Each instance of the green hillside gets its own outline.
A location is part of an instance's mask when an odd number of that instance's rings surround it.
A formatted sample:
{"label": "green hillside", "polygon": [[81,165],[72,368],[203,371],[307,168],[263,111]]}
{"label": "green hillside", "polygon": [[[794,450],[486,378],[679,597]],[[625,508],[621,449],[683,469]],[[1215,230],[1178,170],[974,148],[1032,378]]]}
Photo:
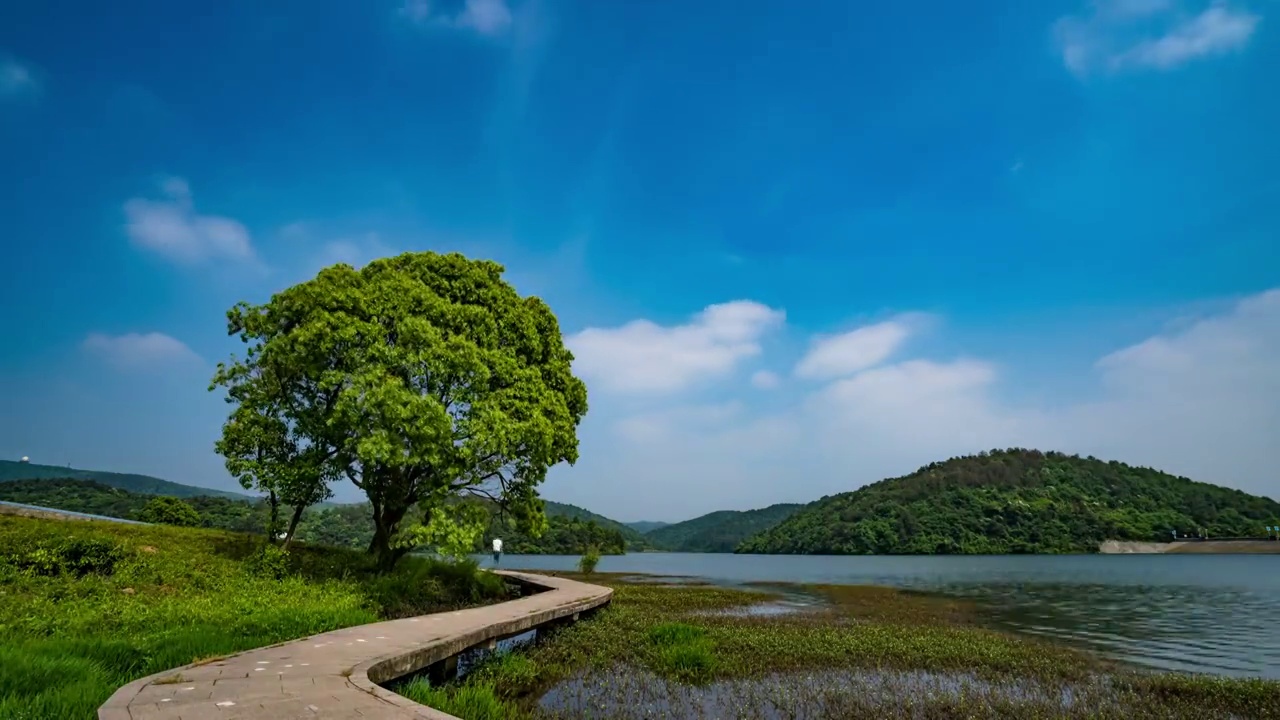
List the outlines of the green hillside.
{"label": "green hillside", "polygon": [[745,539],[770,528],[785,520],[804,506],[797,504],[776,504],[765,508],[746,511],[717,511],[689,520],[661,527],[646,534],[646,538],[657,548],[675,552],[732,552]]}
{"label": "green hillside", "polygon": [[93,481],[108,486],[122,489],[130,492],[151,495],[165,495],[183,498],[202,496],[212,496],[243,500],[255,499],[245,494],[186,485],[144,475],[75,469],[71,468],[0,460],[0,482],[30,479],[70,478]]}
{"label": "green hillside", "polygon": [[1183,533],[1205,530],[1210,537],[1263,536],[1263,526],[1280,524],[1280,502],[1123,463],[1021,449],[1009,449],[933,463],[903,477],[883,480],[855,491],[822,498],[776,526],[744,541],[737,550],[746,553],[849,554],[910,554],[1093,553],[1104,540],[1160,541],[1171,538],[1171,529]]}
{"label": "green hillside", "polygon": [[670,525],[671,523],[656,521],[637,521],[624,524],[642,534],[645,534],[657,529]]}
{"label": "green hillside", "polygon": [[591,521],[603,528],[617,530],[625,540],[628,551],[645,551],[652,547],[647,537],[634,529],[622,523],[573,505],[549,501],[545,501],[545,512],[548,517],[558,517],[573,518],[584,521]]}
{"label": "green hillside", "polygon": [[[484,551],[493,536],[503,537],[506,552],[524,554],[580,554],[593,547],[605,554],[623,554],[635,539],[624,535],[620,524],[575,507],[548,502],[548,527],[541,537],[533,538],[508,527],[499,527],[497,517],[476,551]],[[12,480],[0,484],[0,500],[124,519],[138,519],[138,513],[155,496],[132,492],[91,480],[71,478]],[[373,535],[372,512],[367,503],[309,508],[302,517],[295,537],[301,542],[365,550]],[[200,515],[200,525],[207,528],[257,533],[265,532],[269,514],[265,501],[251,498],[234,499],[214,496],[183,497]]]}

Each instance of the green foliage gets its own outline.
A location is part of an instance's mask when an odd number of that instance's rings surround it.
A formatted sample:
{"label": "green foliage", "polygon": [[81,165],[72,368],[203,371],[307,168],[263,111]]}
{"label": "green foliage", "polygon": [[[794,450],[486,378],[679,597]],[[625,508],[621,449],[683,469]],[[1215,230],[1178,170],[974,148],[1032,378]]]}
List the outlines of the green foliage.
{"label": "green foliage", "polygon": [[219,366],[211,387],[225,387],[230,402],[238,406],[228,424],[261,422],[272,427],[264,444],[254,435],[230,454],[242,458],[252,449],[284,443],[287,452],[265,453],[265,464],[305,456],[307,472],[324,480],[345,475],[368,495],[374,515],[373,547],[386,568],[409,548],[393,543],[401,522],[413,507],[425,502],[429,511],[470,490],[497,492],[516,517],[534,527],[541,523],[536,488],[553,464],[577,460],[576,428],[587,409],[585,385],[571,374],[571,354],[564,346],[556,317],[540,299],[522,297],[502,278],[503,268],[496,263],[422,251],[375,261],[359,270],[341,264],[323,270],[316,278],[282,291],[262,305],[239,304],[228,312],[228,331],[249,346],[245,356]]}
{"label": "green foliage", "polygon": [[116,564],[124,557],[124,552],[119,545],[100,538],[70,536],[53,541],[45,541],[23,555],[19,554],[11,555],[8,560],[10,564],[34,575],[47,576],[69,575],[81,578],[89,574],[112,575]]}
{"label": "green foliage", "polygon": [[0,460],[0,487],[9,482],[26,480],[71,479],[91,481],[137,494],[152,495],[164,495],[182,498],[190,498],[198,496],[219,497],[237,500],[249,501],[253,499],[243,494],[192,486],[144,475],[75,469],[63,466],[56,466]]}
{"label": "green foliage", "polygon": [[297,540],[308,543],[363,550],[369,548],[373,533],[372,509],[368,502],[310,509],[305,512],[295,536]]}
{"label": "green foliage", "polygon": [[554,515],[547,515],[545,531],[538,538],[520,530],[516,524],[504,521],[502,516],[495,513],[488,529],[473,550],[477,552],[484,552],[484,538],[500,537],[504,540],[504,552],[516,554],[547,554],[570,555],[582,554],[593,547],[602,554],[624,554],[627,549],[627,541],[617,529],[603,527],[590,520]]}
{"label": "green foliage", "polygon": [[177,498],[165,496],[159,496],[149,500],[138,512],[135,519],[143,522],[184,527],[198,527],[201,523],[199,513],[189,504]]}
{"label": "green foliage", "polygon": [[792,515],[804,506],[797,504],[775,504],[765,508],[747,511],[718,511],[689,520],[660,527],[647,533],[646,537],[652,545],[664,550],[676,552],[733,552],[742,541],[755,534],[771,528]]}
{"label": "green foliage", "polygon": [[271,543],[264,543],[257,552],[250,556],[246,562],[249,572],[257,576],[277,580],[281,580],[289,574],[290,566],[289,555],[287,551]]}
{"label": "green foliage", "polygon": [[[620,535],[625,544],[625,552],[638,552],[653,549],[652,545],[642,532],[628,525],[589,511],[574,505],[549,501],[544,501],[545,513],[548,518],[562,517],[571,520],[579,520],[585,523],[594,523],[604,530],[615,531]],[[580,549],[565,554],[574,554],[581,551]],[[606,554],[612,554],[606,550]],[[622,554],[622,550],[616,554]]]}
{"label": "green foliage", "polygon": [[490,518],[489,510],[482,503],[471,501],[460,501],[427,508],[425,521],[402,527],[393,542],[393,546],[413,548],[426,547],[445,557],[454,558],[467,558],[476,546],[482,543]]}
{"label": "green foliage", "polygon": [[773,528],[742,542],[737,551],[752,553],[875,554],[913,554],[1094,553],[1104,540],[1162,541],[1170,539],[1171,529],[1183,533],[1204,527],[1212,537],[1261,536],[1263,526],[1280,521],[1280,502],[1123,463],[1012,448],[930,464],[908,476],[880,481],[856,491],[823,498]]}
{"label": "green foliage", "polygon": [[578,564],[579,571],[584,575],[589,576],[593,574],[600,560],[600,552],[595,547],[591,547],[580,558]]}
{"label": "green foliage", "polygon": [[[452,609],[509,597],[501,579],[470,566],[408,557],[389,574],[379,573],[366,554],[340,549],[296,546],[287,554],[277,552],[271,564],[287,563],[287,573],[263,572],[262,538],[209,530],[34,519],[0,515],[0,718],[30,718],[34,720],[89,720],[109,695],[130,680],[191,662],[353,625]],[[31,557],[41,556],[40,571],[32,571]]]}
{"label": "green foliage", "polygon": [[[484,504],[492,513],[487,526],[470,549],[474,552],[486,552],[485,540],[494,536],[504,538],[505,551],[520,554],[581,554],[587,547],[596,546],[604,554],[623,554],[633,543],[610,525],[581,521],[559,514],[560,509],[568,506],[546,502],[547,527],[540,537],[532,537],[508,517],[500,517],[493,505]],[[86,480],[64,479],[0,482],[0,500],[112,517],[133,518],[151,498]],[[364,550],[369,547],[374,531],[371,506],[367,503],[308,508],[303,514],[294,537],[296,542]],[[202,527],[249,533],[265,533],[269,512],[266,501],[238,501],[225,498],[197,496],[184,500],[199,511]],[[432,537],[424,540],[430,548]]]}

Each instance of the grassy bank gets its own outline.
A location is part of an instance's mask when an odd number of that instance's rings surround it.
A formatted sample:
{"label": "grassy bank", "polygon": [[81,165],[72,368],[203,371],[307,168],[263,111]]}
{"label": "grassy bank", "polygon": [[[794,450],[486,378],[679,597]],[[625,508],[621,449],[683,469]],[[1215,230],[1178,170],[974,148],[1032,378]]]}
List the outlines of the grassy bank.
{"label": "grassy bank", "polygon": [[474,565],[455,565],[409,557],[390,575],[375,574],[362,553],[338,549],[298,547],[286,555],[264,547],[260,538],[216,531],[0,516],[0,718],[67,720],[96,717],[96,709],[117,688],[135,678],[197,661],[346,626],[455,608],[497,599],[506,592],[500,578],[477,572]]}
{"label": "grassy bank", "polygon": [[[399,689],[409,697],[470,720],[505,718],[630,718],[634,717],[847,718],[1280,718],[1280,683],[1139,672],[1066,647],[984,629],[975,610],[963,603],[875,587],[817,586],[802,589],[825,602],[810,611],[765,616],[747,610],[772,599],[766,594],[704,586],[653,586],[596,578],[617,590],[611,607],[588,622],[575,624],[524,649],[491,659],[459,683],[436,688],[419,681]],[[779,594],[801,588],[761,588]]]}

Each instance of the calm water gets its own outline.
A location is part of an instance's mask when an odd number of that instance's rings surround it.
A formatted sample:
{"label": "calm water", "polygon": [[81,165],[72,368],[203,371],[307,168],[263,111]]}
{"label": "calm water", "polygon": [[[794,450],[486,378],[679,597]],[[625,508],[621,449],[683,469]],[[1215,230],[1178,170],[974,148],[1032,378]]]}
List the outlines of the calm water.
{"label": "calm water", "polygon": [[[1021,633],[1051,636],[1124,660],[1160,668],[1280,679],[1280,555],[921,556],[917,557],[855,556],[772,556],[666,553],[644,553],[602,558],[597,571],[695,577],[726,585],[759,582],[874,584],[937,592],[976,601],[989,611],[996,625]],[[573,570],[578,556],[504,556],[500,565],[506,569]]]}

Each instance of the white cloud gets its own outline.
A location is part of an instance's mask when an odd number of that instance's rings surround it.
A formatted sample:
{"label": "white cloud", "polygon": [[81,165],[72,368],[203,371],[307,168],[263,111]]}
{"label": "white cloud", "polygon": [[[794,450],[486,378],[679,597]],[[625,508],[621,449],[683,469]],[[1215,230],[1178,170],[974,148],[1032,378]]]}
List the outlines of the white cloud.
{"label": "white cloud", "polygon": [[863,327],[838,335],[815,338],[811,343],[809,351],[796,366],[795,373],[798,377],[822,380],[843,376],[877,365],[892,355],[907,338],[910,333],[910,318],[904,317]]}
{"label": "white cloud", "polygon": [[132,333],[115,336],[99,333],[90,333],[82,343],[83,350],[103,359],[119,369],[135,370],[152,369],[167,366],[201,363],[200,357],[182,342],[164,333],[152,332],[148,333]]}
{"label": "white cloud", "polygon": [[[987,449],[1018,446],[1090,455],[1145,466],[1279,498],[1273,458],[1280,435],[1280,301],[1280,288],[1246,298],[1123,347],[1098,359],[1070,396],[1054,395],[1052,384],[1033,387],[1037,401],[1010,401],[1011,381],[999,365],[977,358],[934,359],[917,357],[870,366],[796,397],[747,395],[704,405],[684,394],[672,407],[650,407],[637,414],[607,398],[594,402],[591,423],[612,413],[614,433],[602,436],[586,431],[579,466],[554,475],[549,495],[624,519],[678,519],[717,509],[741,509],[785,501],[805,501],[910,472],[927,463]],[[679,512],[670,511],[667,499],[677,492],[683,499]],[[612,480],[604,490],[591,480],[606,475]],[[632,495],[617,488],[644,488]]]}
{"label": "white cloud", "polygon": [[566,342],[575,355],[574,371],[586,380],[590,389],[624,393],[662,393],[684,389],[699,381],[725,375],[734,369],[739,361],[761,353],[760,340],[764,333],[782,322],[785,313],[751,301],[736,301],[708,307],[682,326],[664,327],[647,320],[637,320],[617,328],[589,328],[569,337]]}
{"label": "white cloud", "polygon": [[40,93],[41,85],[34,72],[30,66],[15,59],[0,56],[0,99],[28,96]]}
{"label": "white cloud", "polygon": [[777,374],[766,370],[761,370],[754,373],[751,377],[751,384],[758,389],[772,389],[777,387],[781,381]]}
{"label": "white cloud", "polygon": [[400,10],[400,14],[415,24],[424,25],[433,25],[470,30],[482,35],[494,36],[504,33],[512,24],[513,16],[505,0],[466,0],[462,7],[455,13],[437,11],[430,0],[407,0]]}
{"label": "white cloud", "polygon": [[1183,13],[1170,0],[1111,0],[1094,4],[1092,14],[1069,16],[1059,19],[1054,28],[1064,63],[1073,73],[1083,76],[1100,70],[1110,72],[1137,69],[1169,70],[1195,60],[1240,50],[1248,43],[1261,19],[1257,14],[1216,1],[1194,14]]}
{"label": "white cloud", "polygon": [[134,244],[156,252],[174,261],[186,264],[193,264],[213,259],[227,259],[239,261],[252,261],[255,257],[249,234],[246,228],[236,220],[222,216],[198,214],[195,210],[189,186],[184,179],[175,177],[165,180],[160,186],[165,199],[157,200],[134,198],[124,204],[127,234]]}
{"label": "white cloud", "polygon": [[1117,67],[1135,66],[1162,69],[1174,68],[1198,57],[1224,54],[1245,47],[1261,17],[1247,12],[1230,10],[1223,6],[1214,5],[1193,18],[1172,28],[1163,36],[1142,42],[1114,58],[1112,63]]}

